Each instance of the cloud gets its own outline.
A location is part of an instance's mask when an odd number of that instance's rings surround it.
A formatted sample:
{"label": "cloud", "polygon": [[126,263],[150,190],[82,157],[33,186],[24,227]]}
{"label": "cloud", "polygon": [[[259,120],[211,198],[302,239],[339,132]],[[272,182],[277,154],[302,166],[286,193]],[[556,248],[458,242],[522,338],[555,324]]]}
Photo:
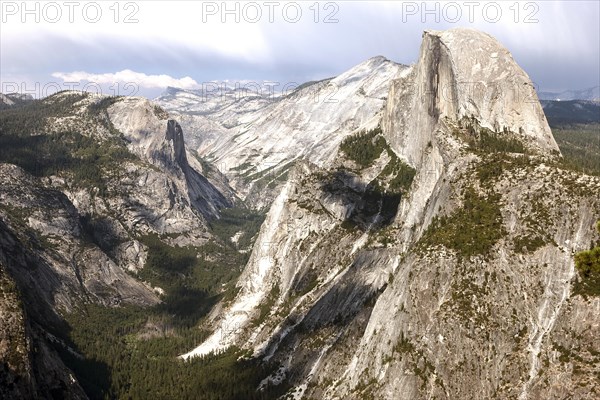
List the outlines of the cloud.
{"label": "cloud", "polygon": [[[317,11],[314,2],[296,2],[302,9],[302,20],[291,24],[283,15],[284,3],[279,1],[271,22],[264,2],[243,3],[172,1],[139,2],[138,23],[125,23],[121,20],[132,10],[122,5],[119,24],[115,22],[112,2],[97,2],[103,9],[103,19],[97,23],[88,23],[82,18],[80,5],[73,24],[69,23],[66,10],[60,23],[35,23],[31,15],[24,24],[21,15],[9,15],[0,35],[0,82],[17,82],[13,76],[23,76],[18,84],[44,83],[61,78],[66,82],[87,80],[106,86],[134,81],[143,93],[161,91],[168,85],[191,89],[199,86],[196,82],[231,79],[272,80],[283,82],[301,82],[334,76],[375,55],[383,55],[397,62],[411,63],[417,60],[423,30],[470,26],[489,32],[510,50],[517,61],[540,87],[557,91],[598,85],[598,72],[600,68],[598,2],[568,0],[551,2],[488,2],[502,6],[502,18],[496,23],[490,23],[484,16],[485,2],[319,2]],[[258,23],[234,20],[235,15],[212,14],[204,23],[203,7],[212,4],[220,8],[236,9],[244,16],[244,4],[258,4],[264,12]],[[462,7],[462,20],[450,23],[444,16],[450,5]],[[420,10],[415,15],[403,11],[403,6],[416,6]],[[466,4],[477,3],[471,23]],[[337,23],[324,23],[333,9]],[[524,23],[534,10],[537,23]],[[101,74],[76,71],[95,71]]]}
{"label": "cloud", "polygon": [[67,73],[59,72],[52,73],[53,77],[61,79],[65,82],[80,82],[84,81],[98,84],[133,83],[142,88],[164,88],[171,86],[186,89],[193,89],[201,87],[195,80],[188,76],[181,78],[175,78],[166,74],[156,75],[150,75],[126,69],[121,71],[113,73],[94,74],[82,71],[76,71]]}

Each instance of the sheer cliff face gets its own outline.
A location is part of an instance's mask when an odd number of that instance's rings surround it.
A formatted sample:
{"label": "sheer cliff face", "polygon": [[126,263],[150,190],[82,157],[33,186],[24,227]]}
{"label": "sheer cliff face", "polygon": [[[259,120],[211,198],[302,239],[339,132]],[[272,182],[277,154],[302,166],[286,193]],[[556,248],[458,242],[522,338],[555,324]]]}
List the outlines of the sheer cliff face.
{"label": "sheer cliff face", "polygon": [[166,141],[172,141],[172,145],[173,153],[172,155],[173,159],[185,174],[189,167],[189,166],[186,154],[185,144],[182,130],[180,125],[174,120],[169,120],[167,124]]}
{"label": "sheer cliff face", "polygon": [[[384,137],[397,155],[417,169],[409,191],[403,192],[394,219],[382,225],[384,198],[372,195],[367,189],[392,161],[385,151],[369,167],[357,168],[341,151],[328,167],[300,162],[271,208],[240,283],[239,296],[214,319],[215,334],[185,357],[203,354],[235,344],[252,349],[257,356],[281,362],[281,369],[262,384],[290,383],[295,398],[501,398],[590,398],[598,372],[599,327],[593,316],[600,307],[599,298],[585,298],[572,291],[577,278],[572,255],[599,239],[592,226],[600,216],[600,179],[562,169],[556,162],[557,148],[537,100],[531,104],[519,96],[535,96],[529,78],[495,39],[474,30],[424,33],[421,57],[409,75],[393,82],[381,122]],[[372,219],[357,221],[356,211],[375,209]],[[469,91],[460,83],[475,81],[487,90]]]}
{"label": "sheer cliff face", "polygon": [[394,150],[413,165],[420,166],[429,142],[435,139],[435,131],[443,128],[442,124],[445,118],[457,121],[464,117],[475,117],[482,126],[497,131],[508,129],[522,138],[529,148],[543,153],[559,151],[538,100],[533,84],[528,76],[516,63],[509,52],[492,37],[484,33],[469,29],[456,29],[445,32],[425,31],[419,61],[409,76],[399,79],[392,84],[384,118],[382,122],[386,136]]}
{"label": "sheer cliff face", "polygon": [[[168,115],[156,105],[147,100],[139,98],[125,98],[111,106],[108,111],[110,118],[116,129],[123,133],[125,138],[130,142],[129,149],[141,158],[158,167],[166,173],[169,181],[164,184],[168,192],[162,196],[156,196],[157,201],[175,198],[181,198],[176,203],[189,203],[197,213],[207,219],[218,218],[220,208],[229,207],[233,205],[235,195],[224,178],[219,177],[211,182],[199,172],[204,170],[199,160],[194,157],[188,158],[182,128],[176,120],[168,119]],[[186,224],[185,219],[179,218],[178,225]],[[168,229],[170,224],[163,224],[164,229]],[[174,208],[172,200],[168,211]],[[187,221],[193,221],[197,218],[188,218]]]}

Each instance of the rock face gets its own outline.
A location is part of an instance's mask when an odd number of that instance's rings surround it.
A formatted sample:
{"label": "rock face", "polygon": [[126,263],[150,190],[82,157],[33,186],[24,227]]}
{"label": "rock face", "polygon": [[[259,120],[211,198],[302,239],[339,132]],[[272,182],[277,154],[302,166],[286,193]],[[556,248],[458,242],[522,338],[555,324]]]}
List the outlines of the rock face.
{"label": "rock face", "polygon": [[[418,64],[392,84],[380,122],[384,132],[377,137],[385,138],[395,155],[417,169],[409,191],[404,191],[390,222],[381,223],[386,190],[375,196],[368,187],[391,170],[394,158],[384,151],[371,165],[359,167],[342,151],[326,164],[298,163],[271,207],[246,269],[239,281],[240,294],[213,319],[214,334],[184,358],[221,350],[234,344],[254,351],[255,356],[279,362],[282,368],[262,385],[290,384],[293,398],[345,399],[350,398],[516,398],[595,398],[600,346],[592,339],[600,334],[597,318],[600,299],[583,297],[572,289],[578,278],[572,256],[599,239],[592,226],[600,216],[600,179],[562,169],[556,162],[558,151],[529,79],[503,47],[490,36],[473,30],[458,29],[445,32],[425,32]],[[376,210],[358,219],[355,210]],[[465,88],[463,82],[473,82],[479,91]],[[519,99],[524,94],[535,101],[531,103]]]}
{"label": "rock face", "polygon": [[[0,164],[0,198],[3,205],[0,215],[10,224],[5,226],[0,253],[7,261],[7,268],[22,284],[26,284],[28,292],[35,293],[38,305],[43,303],[49,309],[73,310],[82,299],[110,305],[119,304],[124,301],[131,304],[148,305],[158,302],[158,298],[148,288],[126,272],[124,266],[117,265],[110,256],[86,237],[78,211],[64,194],[58,191],[44,188],[23,170],[13,165]],[[32,252],[25,250],[28,245],[37,246],[37,250]],[[31,260],[22,257],[30,253]],[[36,268],[30,268],[30,263],[34,264]]]}
{"label": "rock face", "polygon": [[386,115],[383,120],[383,127],[392,148],[412,165],[420,166],[425,155],[427,146],[446,118],[458,122],[464,117],[475,117],[482,126],[495,131],[502,131],[506,128],[517,134],[530,148],[543,152],[559,151],[546,120],[530,78],[515,62],[509,52],[492,37],[482,32],[469,29],[456,29],[444,32],[428,31],[424,32],[419,61],[408,77],[394,81],[386,107]]}
{"label": "rock face", "polygon": [[[111,98],[71,92],[62,92],[19,110],[17,105],[11,110],[35,121],[35,129],[29,132],[26,123],[19,132],[8,128],[1,133],[12,138],[13,158],[19,166],[0,162],[0,398],[87,398],[73,374],[62,362],[57,349],[82,357],[64,341],[67,329],[63,316],[92,304],[114,307],[127,306],[149,307],[161,303],[160,290],[141,280],[137,272],[144,267],[149,251],[143,240],[149,234],[171,246],[200,246],[213,238],[208,227],[209,221],[218,218],[220,209],[234,205],[235,197],[225,178],[186,150],[182,128],[156,105],[144,99],[132,98]],[[38,149],[44,154],[33,164],[20,155],[19,144],[34,145],[41,142],[47,144]],[[40,160],[56,167],[40,171]],[[4,127],[14,128],[7,117]]]}
{"label": "rock face", "polygon": [[168,91],[157,100],[158,104],[175,114],[185,130],[189,146],[198,150],[198,154],[217,166],[231,180],[231,184],[242,199],[259,209],[269,206],[286,179],[287,173],[295,160],[306,159],[320,166],[331,164],[341,141],[348,135],[356,131],[376,127],[388,92],[390,81],[408,72],[409,68],[380,57],[374,57],[334,78],[302,85],[289,93],[275,93],[270,95],[252,92],[228,92],[218,96],[186,91]]}
{"label": "rock face", "polygon": [[7,94],[0,93],[0,109],[15,107],[25,104],[34,100],[32,96],[28,94],[11,93]]}
{"label": "rock face", "polygon": [[32,397],[31,367],[29,360],[29,347],[27,341],[27,335],[25,331],[25,318],[15,284],[5,271],[4,266],[0,263],[0,320],[2,328],[0,330],[0,361],[1,365],[0,380],[0,393],[3,398]]}
{"label": "rock face", "polygon": [[[231,189],[223,190],[226,186],[221,182],[217,183],[224,193],[215,187],[208,179],[198,172],[203,169],[198,160],[194,158],[194,162],[190,164],[187,157],[183,131],[177,121],[168,119],[168,114],[147,100],[138,98],[127,98],[112,105],[108,111],[109,116],[116,129],[123,133],[125,137],[130,143],[129,148],[143,159],[167,172],[178,192],[186,195],[185,201],[189,202],[197,212],[210,219],[218,217],[218,209],[233,206],[234,195]],[[165,132],[164,136],[159,132]]]}
{"label": "rock face", "polygon": [[0,396],[5,399],[61,398],[70,399],[86,399],[87,397],[69,370],[63,363],[56,352],[49,347],[41,337],[44,333],[36,325],[32,325],[32,316],[27,316],[24,311],[19,289],[6,270],[3,259],[0,263]]}

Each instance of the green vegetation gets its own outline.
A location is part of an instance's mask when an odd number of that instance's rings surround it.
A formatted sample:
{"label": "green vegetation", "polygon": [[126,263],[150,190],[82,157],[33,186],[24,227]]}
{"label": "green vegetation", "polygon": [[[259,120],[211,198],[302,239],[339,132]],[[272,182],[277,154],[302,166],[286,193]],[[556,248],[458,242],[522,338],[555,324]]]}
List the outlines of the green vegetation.
{"label": "green vegetation", "polygon": [[[367,187],[363,193],[357,193],[344,185],[344,175],[350,174],[342,168],[333,174],[328,183],[324,186],[324,190],[348,197],[353,191],[360,199],[357,206],[348,220],[343,223],[343,227],[350,230],[357,226],[364,228],[368,226],[372,229],[387,225],[392,221],[396,214],[402,195],[409,190],[415,175],[416,171],[397,157],[382,135],[382,130],[378,127],[370,131],[357,134],[348,137],[341,143],[340,148],[346,157],[354,161],[362,168],[370,166],[386,151],[390,159],[381,172]],[[372,226],[373,218],[378,215],[378,227]]]}
{"label": "green vegetation", "polygon": [[385,149],[386,151],[387,144],[385,140],[381,135],[381,129],[379,127],[367,132],[362,132],[348,137],[343,140],[340,146],[340,148],[348,158],[354,161],[362,167],[368,167],[378,158]]}
{"label": "green vegetation", "polygon": [[103,98],[96,102],[91,104],[89,107],[89,112],[92,114],[96,114],[100,112],[107,111],[108,108],[122,99],[124,97],[118,96],[109,96]]}
{"label": "green vegetation", "polygon": [[415,348],[411,341],[410,341],[408,337],[404,337],[404,333],[402,331],[397,341],[397,342],[392,349],[392,355],[396,353],[401,354],[407,353],[411,353],[415,352]]}
{"label": "green vegetation", "polygon": [[453,280],[450,290],[452,301],[444,305],[448,308],[448,312],[460,319],[466,324],[472,324],[476,326],[487,326],[489,323],[489,316],[492,312],[488,304],[480,301],[485,295],[488,290],[488,275],[486,271],[484,284],[477,284],[466,267],[461,268],[460,276]]}
{"label": "green vegetation", "polygon": [[[534,251],[546,244],[552,242],[551,233],[551,213],[550,208],[545,204],[544,193],[538,193],[533,196],[530,202],[526,202],[525,209],[519,213],[525,231],[520,235],[513,237],[513,247],[516,252],[521,253],[529,253]],[[517,169],[524,168],[534,167],[536,161],[527,155],[515,156],[498,153],[493,153],[485,157],[476,165],[475,170],[480,182],[481,187],[489,191],[493,191],[493,186],[504,173],[513,171]]]}
{"label": "green vegetation", "polygon": [[480,195],[470,186],[463,191],[463,206],[448,216],[436,217],[432,222],[421,240],[422,248],[443,245],[448,248],[456,250],[459,257],[468,258],[475,255],[486,255],[498,241],[507,234],[502,224],[502,217],[499,203],[500,195],[493,193],[489,193],[485,196]]}
{"label": "green vegetation", "polygon": [[0,306],[3,316],[3,321],[10,321],[11,323],[0,328],[4,337],[8,337],[8,341],[4,340],[2,352],[2,359],[0,359],[0,368],[3,374],[12,372],[24,378],[28,374],[26,361],[28,356],[29,348],[23,313],[23,304],[17,286],[0,262]]}
{"label": "green vegetation", "polygon": [[500,132],[498,127],[496,132],[481,126],[478,120],[473,117],[463,117],[459,122],[459,128],[454,133],[458,136],[466,140],[472,150],[489,153],[526,153],[526,149],[521,141],[510,131],[505,127]]}
{"label": "green vegetation", "polygon": [[[250,246],[264,216],[250,212],[246,214],[240,208],[226,211],[222,219],[212,222],[213,231],[224,241],[211,242],[201,247],[178,247],[167,244],[169,236],[147,235],[138,239],[149,248],[145,267],[138,274],[138,278],[166,290],[161,303],[148,309],[135,307],[111,308],[87,304],[74,314],[66,316],[71,330],[60,335],[85,357],[77,357],[57,344],[61,357],[73,369],[87,394],[93,399],[108,399],[117,398],[140,399],[152,398],[163,399],[271,399],[281,395],[286,386],[258,392],[255,388],[276,367],[250,359],[238,349],[233,348],[223,353],[183,362],[176,357],[193,348],[207,338],[210,333],[199,328],[205,316],[220,299],[231,298],[236,290],[234,284],[250,254],[237,252],[228,240],[232,232],[244,231],[246,237],[244,245]],[[102,222],[87,217],[85,226],[94,226]]]}
{"label": "green vegetation", "polygon": [[489,130],[481,129],[479,137],[479,142],[472,144],[472,147],[488,152],[520,153],[525,153],[525,149],[521,141],[513,137],[508,136],[508,132],[505,132],[504,136]]}
{"label": "green vegetation", "polygon": [[220,218],[211,222],[211,226],[213,233],[219,237],[224,243],[230,243],[233,236],[239,232],[243,232],[237,243],[237,247],[244,249],[249,247],[253,242],[254,236],[260,229],[265,217],[264,213],[257,212],[250,209],[236,207],[221,210]]}
{"label": "green vegetation", "polygon": [[504,172],[518,169],[522,169],[536,166],[540,161],[533,158],[527,155],[518,155],[514,156],[500,153],[494,153],[490,154],[486,154],[476,166],[475,171],[479,179],[482,186],[487,189],[491,189],[495,181],[502,176]]}
{"label": "green vegetation", "polygon": [[[74,103],[83,99],[86,95],[73,94],[67,95],[62,94],[43,101],[34,101],[22,107],[0,111],[0,162],[11,163],[19,166],[34,176],[62,175],[72,178],[74,184],[83,188],[97,188],[102,195],[107,192],[106,174],[117,172],[124,161],[136,159],[126,148],[126,143],[107,118],[99,112],[99,107],[108,107],[117,98],[106,98],[88,109],[88,120],[81,122],[81,131],[75,131],[70,128],[57,132],[47,132],[46,127],[48,118],[54,117],[59,118],[73,117]],[[95,120],[114,134],[104,141],[90,136],[88,130],[94,130],[98,125],[89,121]]]}
{"label": "green vegetation", "polygon": [[75,185],[84,188],[98,188],[101,194],[107,191],[105,172],[115,172],[120,162],[136,159],[126,148],[124,143],[118,138],[100,143],[96,140],[76,132],[63,132],[53,134],[32,136],[0,135],[0,162],[16,164],[34,176],[66,175],[71,176]]}
{"label": "green vegetation", "polygon": [[259,316],[251,322],[255,325],[258,326],[264,322],[274,306],[276,301],[279,297],[280,293],[280,288],[278,285],[274,285],[269,294],[265,300],[263,300],[259,307]]}
{"label": "green vegetation", "polygon": [[193,329],[171,331],[165,319],[149,316],[148,310],[136,308],[111,308],[89,305],[78,312],[66,317],[72,328],[69,334],[72,346],[86,357],[81,359],[59,345],[55,345],[64,360],[75,372],[86,393],[93,399],[207,399],[273,399],[282,393],[283,387],[274,391],[255,391],[261,381],[273,370],[273,366],[260,363],[250,359],[238,349],[233,348],[223,353],[194,359],[184,362],[176,357],[207,337],[208,333]]}
{"label": "green vegetation", "polygon": [[181,275],[189,274],[191,270],[197,263],[196,250],[190,247],[176,247],[170,246],[163,242],[156,234],[140,237],[140,241],[148,247],[148,257],[144,268],[139,274],[142,279],[147,280],[153,284],[169,287],[177,285],[178,279]]}
{"label": "green vegetation", "polygon": [[167,119],[169,118],[169,114],[161,107],[157,105],[154,105],[153,108],[153,112],[158,119]]}
{"label": "green vegetation", "polygon": [[[600,242],[598,245],[590,250],[581,252],[575,255],[575,265],[580,275],[580,280],[575,283],[574,292],[576,294],[595,296],[600,296]],[[596,228],[599,234],[600,232],[600,221],[597,221]]]}
{"label": "green vegetation", "polygon": [[[236,291],[235,282],[248,260],[250,253],[242,253],[236,250],[230,241],[210,242],[200,247],[185,247],[171,246],[165,243],[166,238],[155,235],[146,235],[138,239],[148,247],[148,255],[145,267],[137,273],[139,278],[165,290],[166,294],[159,309],[173,316],[173,321],[177,326],[190,327],[196,325],[207,312],[222,298],[231,299]],[[218,222],[213,222],[213,228],[224,236],[234,231],[243,230],[244,234],[240,240],[249,247],[253,244],[253,239],[260,226],[261,216],[251,213],[247,220],[239,219],[241,210],[230,210],[228,215]]]}
{"label": "green vegetation", "polygon": [[552,127],[552,132],[557,143],[563,155],[562,166],[581,172],[592,175],[600,176],[600,123],[583,125],[584,124],[558,126]]}
{"label": "green vegetation", "polygon": [[378,179],[381,181],[388,181],[387,190],[394,193],[404,193],[408,191],[416,174],[416,170],[405,163],[396,156],[396,155],[386,143],[386,149],[391,159],[389,163],[384,168]]}
{"label": "green vegetation", "polygon": [[47,124],[47,119],[53,117],[66,117],[73,116],[74,104],[86,98],[88,94],[81,94],[77,93],[69,94],[60,93],[49,98],[42,100],[34,100],[21,107],[13,108],[0,111],[0,136],[4,135],[27,136],[38,135],[45,132]]}
{"label": "green vegetation", "polygon": [[529,233],[529,234],[518,236],[514,238],[513,243],[514,248],[516,252],[523,253],[529,252],[530,253],[535,251],[543,246],[548,243],[549,239],[545,238],[538,234]]}

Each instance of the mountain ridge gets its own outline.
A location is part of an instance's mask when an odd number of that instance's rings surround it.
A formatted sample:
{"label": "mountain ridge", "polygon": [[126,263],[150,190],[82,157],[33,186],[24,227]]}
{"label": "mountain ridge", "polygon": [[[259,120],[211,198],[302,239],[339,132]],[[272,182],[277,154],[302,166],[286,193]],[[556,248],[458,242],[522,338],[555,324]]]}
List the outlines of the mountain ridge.
{"label": "mountain ridge", "polygon": [[[262,96],[220,97],[172,89],[159,102],[70,92],[0,111],[0,295],[0,317],[17,323],[10,329],[0,327],[0,354],[12,360],[0,366],[28,384],[16,388],[26,395],[73,397],[184,396],[195,398],[210,387],[212,397],[275,398],[566,398],[585,399],[594,394],[600,365],[597,316],[600,296],[580,288],[591,279],[575,267],[574,256],[600,241],[594,226],[600,215],[600,178],[566,168],[528,74],[517,65],[507,49],[489,35],[470,29],[424,32],[418,63],[408,67],[376,56],[333,78],[315,82],[273,99]],[[35,346],[2,346],[10,335]],[[25,359],[37,348],[43,351],[33,363]]]}
{"label": "mountain ridge", "polygon": [[[263,383],[267,386],[287,382],[294,397],[343,398],[360,396],[390,398],[400,393],[412,398],[445,397],[548,397],[541,379],[551,380],[554,394],[576,393],[582,398],[590,388],[587,378],[565,380],[556,369],[540,369],[541,358],[554,367],[553,343],[589,345],[592,336],[580,333],[589,328],[583,315],[590,315],[598,301],[571,295],[571,283],[576,277],[571,253],[586,247],[595,235],[589,222],[600,218],[596,192],[600,187],[597,177],[574,175],[556,166],[561,156],[538,101],[529,104],[513,93],[496,91],[468,92],[456,85],[462,75],[477,70],[482,82],[513,84],[529,96],[536,96],[530,80],[500,44],[488,35],[468,29],[455,29],[446,32],[425,32],[419,61],[404,78],[393,80],[379,130],[355,138],[366,147],[376,146],[381,136],[393,152],[384,151],[369,166],[375,176],[384,178],[394,155],[417,170],[408,190],[402,190],[393,222],[386,227],[372,223],[380,220],[387,191],[369,191],[382,185],[374,180],[359,189],[353,183],[368,170],[352,161],[360,155],[341,151],[329,165],[297,163],[268,214],[247,267],[238,283],[239,297],[224,306],[219,319],[213,319],[214,335],[181,357],[188,358],[240,345],[266,360],[280,362],[281,368]],[[542,217],[552,196],[573,207],[565,214]],[[580,340],[567,336],[558,316],[569,319]],[[532,298],[521,299],[504,281],[518,286]],[[595,368],[588,357],[578,368],[584,368],[589,379]],[[359,226],[351,216],[361,210],[369,224]],[[494,350],[490,350],[485,331],[494,335]],[[448,99],[440,96],[445,86],[453,93]],[[481,356],[493,360],[489,365],[480,363]],[[577,190],[567,182],[577,178]],[[425,88],[416,93],[412,86]]]}

